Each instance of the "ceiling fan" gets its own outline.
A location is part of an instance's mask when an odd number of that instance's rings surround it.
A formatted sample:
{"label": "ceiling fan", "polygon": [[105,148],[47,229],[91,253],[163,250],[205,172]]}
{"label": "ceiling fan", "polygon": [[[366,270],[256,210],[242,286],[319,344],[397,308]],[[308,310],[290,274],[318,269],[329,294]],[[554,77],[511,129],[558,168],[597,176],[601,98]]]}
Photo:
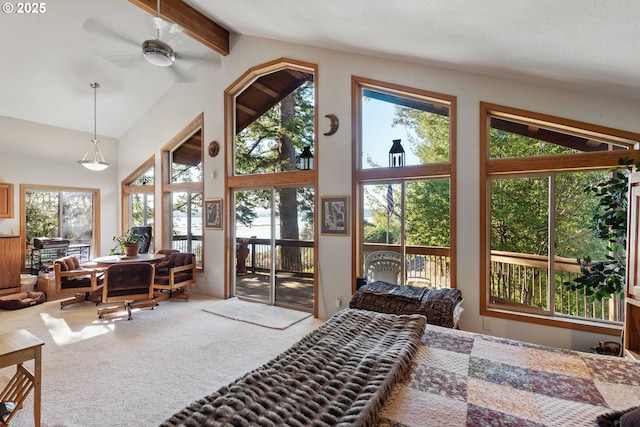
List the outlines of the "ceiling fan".
{"label": "ceiling fan", "polygon": [[154,19],[156,26],[156,38],[154,39],[145,40],[142,45],[143,57],[150,63],[157,66],[172,66],[176,58],[175,52],[169,44],[160,40],[160,31],[161,27],[169,28],[169,32],[176,32],[181,31],[180,27],[176,24],[169,23],[160,17],[160,0],[157,0],[157,15]]}
{"label": "ceiling fan", "polygon": [[[164,68],[170,71],[173,75],[181,80],[186,80],[175,67],[179,63],[188,65],[204,59],[204,54],[200,56],[181,53],[177,53],[167,41],[160,40],[162,35],[165,39],[170,35],[176,36],[183,33],[182,28],[177,24],[166,21],[160,17],[160,0],[156,3],[158,4],[157,15],[153,19],[156,34],[156,38],[144,40],[141,44],[140,41],[114,26],[100,19],[91,17],[86,20],[83,25],[83,30],[122,41],[133,47],[141,48],[143,57],[147,62],[155,66]],[[125,57],[122,55],[114,56],[110,56],[100,55],[122,67],[128,67],[132,65],[132,55],[130,54]]]}

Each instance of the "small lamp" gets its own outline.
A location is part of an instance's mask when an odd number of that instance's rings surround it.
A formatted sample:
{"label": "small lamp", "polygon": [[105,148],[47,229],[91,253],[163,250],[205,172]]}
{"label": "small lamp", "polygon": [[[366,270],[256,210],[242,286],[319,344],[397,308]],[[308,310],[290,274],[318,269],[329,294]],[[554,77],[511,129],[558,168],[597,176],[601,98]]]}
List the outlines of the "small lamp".
{"label": "small lamp", "polygon": [[309,170],[314,168],[313,160],[313,155],[310,150],[310,146],[305,146],[300,156],[299,167],[299,169],[305,170]]}
{"label": "small lamp", "polygon": [[392,146],[389,152],[389,167],[401,167],[405,166],[405,151],[401,144],[401,139],[396,139],[392,141]]}

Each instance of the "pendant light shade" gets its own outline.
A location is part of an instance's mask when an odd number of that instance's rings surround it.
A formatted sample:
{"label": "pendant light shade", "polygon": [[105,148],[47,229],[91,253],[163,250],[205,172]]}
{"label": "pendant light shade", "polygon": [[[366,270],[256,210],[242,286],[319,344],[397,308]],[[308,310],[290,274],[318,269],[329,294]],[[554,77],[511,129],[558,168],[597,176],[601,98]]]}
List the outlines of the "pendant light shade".
{"label": "pendant light shade", "polygon": [[[77,162],[91,171],[100,171],[105,169],[112,163],[105,162],[104,158],[98,146],[99,140],[97,139],[96,124],[96,106],[97,90],[100,86],[99,83],[93,82],[89,84],[94,88],[94,137],[92,140],[92,145],[87,151],[82,159]],[[89,154],[93,149],[93,158],[90,160]]]}

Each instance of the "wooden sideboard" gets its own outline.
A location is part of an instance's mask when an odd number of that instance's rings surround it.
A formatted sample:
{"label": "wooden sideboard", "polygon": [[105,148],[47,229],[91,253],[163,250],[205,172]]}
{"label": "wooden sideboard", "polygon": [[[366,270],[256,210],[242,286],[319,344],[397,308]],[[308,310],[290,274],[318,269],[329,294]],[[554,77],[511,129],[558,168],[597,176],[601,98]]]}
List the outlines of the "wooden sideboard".
{"label": "wooden sideboard", "polygon": [[21,288],[20,283],[21,265],[20,236],[12,235],[0,234],[0,295],[19,292]]}

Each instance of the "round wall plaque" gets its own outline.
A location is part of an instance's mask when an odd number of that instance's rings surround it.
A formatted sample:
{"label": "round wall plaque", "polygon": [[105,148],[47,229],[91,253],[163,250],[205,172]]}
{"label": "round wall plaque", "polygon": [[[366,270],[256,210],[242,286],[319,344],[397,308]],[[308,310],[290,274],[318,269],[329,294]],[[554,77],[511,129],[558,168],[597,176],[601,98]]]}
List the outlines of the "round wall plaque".
{"label": "round wall plaque", "polygon": [[220,149],[219,144],[217,141],[213,141],[209,144],[208,148],[208,152],[210,157],[216,157],[218,154]]}

